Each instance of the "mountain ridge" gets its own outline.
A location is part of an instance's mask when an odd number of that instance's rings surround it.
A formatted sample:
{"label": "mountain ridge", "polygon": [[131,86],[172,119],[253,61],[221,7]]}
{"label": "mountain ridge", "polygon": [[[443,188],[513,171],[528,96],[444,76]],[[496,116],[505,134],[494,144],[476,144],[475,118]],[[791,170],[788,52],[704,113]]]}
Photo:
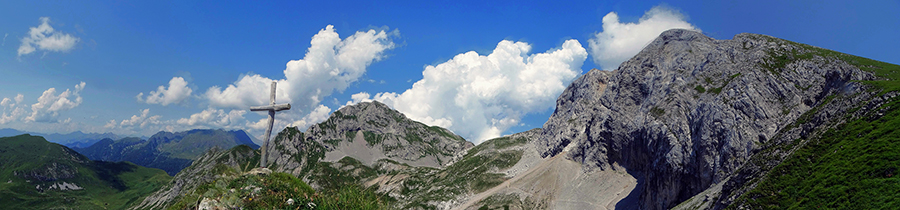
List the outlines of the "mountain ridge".
{"label": "mountain ridge", "polygon": [[24,134],[10,137],[0,137],[0,178],[6,182],[0,186],[0,204],[5,209],[52,209],[56,208],[67,209],[122,209],[131,205],[170,181],[170,177],[162,170],[143,167],[125,162],[116,163],[101,161],[93,161],[69,148],[58,144],[46,141],[43,137]]}
{"label": "mountain ridge", "polygon": [[116,162],[121,161],[128,161],[142,166],[162,169],[172,176],[184,168],[190,165],[192,161],[200,156],[211,148],[218,147],[222,149],[240,145],[249,145],[254,149],[259,148],[243,130],[226,131],[222,129],[195,129],[176,133],[161,131],[155,134],[146,140],[134,137],[130,137],[117,140],[104,139],[86,148],[75,148],[75,150],[93,160],[99,160]]}
{"label": "mountain ridge", "polygon": [[110,132],[104,133],[84,133],[81,131],[76,131],[64,134],[60,133],[54,133],[48,134],[36,132],[29,132],[8,128],[2,128],[0,131],[0,137],[21,135],[22,134],[28,134],[37,136],[41,136],[48,140],[48,141],[61,144],[71,148],[78,147],[87,147],[105,138],[118,139],[119,135],[114,134]]}

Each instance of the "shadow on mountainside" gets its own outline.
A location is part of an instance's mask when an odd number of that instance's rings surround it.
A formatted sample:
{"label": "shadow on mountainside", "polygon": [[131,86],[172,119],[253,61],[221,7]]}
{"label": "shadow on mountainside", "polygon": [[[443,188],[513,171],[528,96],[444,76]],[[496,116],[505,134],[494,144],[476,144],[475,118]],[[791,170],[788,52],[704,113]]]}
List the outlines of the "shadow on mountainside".
{"label": "shadow on mountainside", "polygon": [[636,179],[637,183],[634,189],[623,199],[616,203],[615,209],[639,209],[640,195],[643,190],[645,186],[646,179],[639,173],[626,169],[627,173]]}
{"label": "shadow on mountainside", "polygon": [[107,183],[111,187],[115,189],[120,191],[124,191],[128,189],[126,183],[117,175],[127,172],[133,172],[138,166],[133,164],[122,162],[94,161],[93,163],[89,165],[96,174],[99,179]]}

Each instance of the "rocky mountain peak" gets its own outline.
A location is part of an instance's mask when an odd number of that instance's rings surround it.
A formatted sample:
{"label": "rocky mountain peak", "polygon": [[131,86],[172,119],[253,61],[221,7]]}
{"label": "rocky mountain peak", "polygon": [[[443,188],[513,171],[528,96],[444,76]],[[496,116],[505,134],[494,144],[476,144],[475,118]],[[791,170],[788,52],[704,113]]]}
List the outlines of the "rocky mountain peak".
{"label": "rocky mountain peak", "polygon": [[864,86],[851,81],[875,79],[873,75],[834,56],[835,52],[757,34],[739,34],[731,40],[715,40],[695,31],[675,29],[663,33],[635,56],[611,72],[592,70],[573,82],[557,100],[557,109],[545,125],[541,137],[536,146],[544,157],[554,156],[569,146],[568,158],[581,162],[586,170],[607,169],[614,163],[625,167],[637,177],[643,177],[647,183],[641,191],[641,208],[656,209],[669,208],[724,178],[739,167],[762,145],[766,144],[783,128],[794,122],[806,112],[826,102],[828,96],[857,94]]}
{"label": "rocky mountain peak", "polygon": [[386,116],[402,118],[407,118],[403,114],[378,101],[373,101],[369,102],[363,102],[353,105],[343,107],[338,110],[341,113],[345,115],[355,115],[362,116],[360,115],[375,116]]}
{"label": "rocky mountain peak", "polygon": [[[336,111],[325,121],[309,127],[306,132],[301,133],[293,131],[280,133],[273,142],[274,146],[269,148],[270,158],[276,166],[278,171],[286,171],[296,175],[304,174],[302,167],[307,161],[314,161],[335,162],[349,156],[369,166],[380,160],[385,159],[414,166],[443,167],[450,163],[452,159],[474,145],[461,137],[444,128],[429,126],[407,118],[401,113],[377,101],[360,103],[344,107]],[[320,155],[307,156],[296,158],[297,154],[312,154],[321,153]]]}

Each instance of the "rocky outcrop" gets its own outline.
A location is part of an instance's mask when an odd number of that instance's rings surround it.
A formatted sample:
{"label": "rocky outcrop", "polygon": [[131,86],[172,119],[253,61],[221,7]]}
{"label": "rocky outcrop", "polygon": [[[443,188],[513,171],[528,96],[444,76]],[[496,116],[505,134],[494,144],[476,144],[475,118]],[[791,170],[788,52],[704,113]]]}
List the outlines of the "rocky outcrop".
{"label": "rocky outcrop", "polygon": [[311,160],[317,161],[317,157],[326,162],[334,162],[348,156],[370,165],[380,159],[389,159],[414,166],[424,166],[440,168],[446,166],[456,154],[474,145],[444,128],[430,126],[408,119],[402,114],[377,101],[372,101],[344,107],[334,112],[326,121],[310,127],[305,133],[293,132],[282,132],[286,135],[279,134],[273,141],[269,149],[269,161],[277,171],[283,171],[298,175],[302,174],[302,167]]}
{"label": "rocky outcrop", "polygon": [[77,176],[79,171],[77,165],[82,164],[88,164],[92,161],[81,155],[69,148],[60,146],[45,148],[49,150],[56,150],[51,152],[56,153],[55,158],[50,158],[49,161],[42,163],[41,165],[30,170],[20,171],[13,171],[14,175],[27,180],[42,182],[47,182],[73,178]]}
{"label": "rocky outcrop", "polygon": [[676,29],[664,32],[637,55],[623,64],[615,72],[601,72],[593,70],[571,84],[557,101],[557,109],[545,125],[540,140],[537,145],[542,155],[548,157],[560,154],[566,146],[571,148],[566,157],[581,163],[585,170],[608,170],[613,165],[621,165],[636,176],[644,177],[643,187],[637,190],[640,196],[639,207],[646,209],[659,209],[670,208],[715,184],[721,182],[745,163],[761,146],[770,143],[779,131],[798,120],[805,113],[839,96],[850,96],[861,92],[865,87],[852,81],[876,79],[873,75],[829,54],[831,51],[756,34],[739,34],[731,40],[716,40],[694,31]]}
{"label": "rocky outcrop", "polygon": [[244,171],[248,171],[258,165],[259,152],[246,145],[240,145],[228,150],[222,150],[217,148],[213,148],[193,162],[193,164],[180,172],[173,178],[172,182],[164,187],[148,196],[143,201],[130,209],[164,209],[172,205],[179,197],[188,193],[192,193],[197,187],[201,185],[225,176],[235,176]]}
{"label": "rocky outcrop", "polygon": [[571,83],[569,87],[564,90],[557,100],[556,110],[544,125],[542,132],[542,137],[553,139],[543,140],[547,143],[552,143],[558,145],[553,147],[544,147],[541,154],[545,157],[554,155],[561,152],[561,150],[573,140],[578,139],[586,139],[589,133],[584,132],[597,111],[599,100],[609,84],[610,78],[615,72],[613,71],[603,71],[594,69],[586,73]]}
{"label": "rocky outcrop", "polygon": [[17,175],[24,179],[44,182],[60,180],[61,179],[68,179],[76,177],[78,170],[76,167],[69,164],[63,163],[53,162],[49,162],[38,168],[25,172],[19,173],[18,171],[13,173]]}

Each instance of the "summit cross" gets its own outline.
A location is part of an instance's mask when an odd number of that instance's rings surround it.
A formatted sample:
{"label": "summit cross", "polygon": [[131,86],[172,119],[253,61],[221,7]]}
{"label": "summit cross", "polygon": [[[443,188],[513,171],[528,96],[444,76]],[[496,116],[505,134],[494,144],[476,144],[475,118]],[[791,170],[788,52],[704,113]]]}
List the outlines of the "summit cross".
{"label": "summit cross", "polygon": [[271,132],[273,127],[274,121],[275,112],[285,110],[289,110],[292,106],[289,104],[275,104],[275,99],[276,83],[274,80],[271,84],[270,100],[270,104],[266,106],[258,106],[250,107],[250,111],[268,111],[268,125],[265,134],[265,140],[264,140],[261,152],[260,166],[258,167],[265,168],[267,165],[267,152],[268,144]]}

